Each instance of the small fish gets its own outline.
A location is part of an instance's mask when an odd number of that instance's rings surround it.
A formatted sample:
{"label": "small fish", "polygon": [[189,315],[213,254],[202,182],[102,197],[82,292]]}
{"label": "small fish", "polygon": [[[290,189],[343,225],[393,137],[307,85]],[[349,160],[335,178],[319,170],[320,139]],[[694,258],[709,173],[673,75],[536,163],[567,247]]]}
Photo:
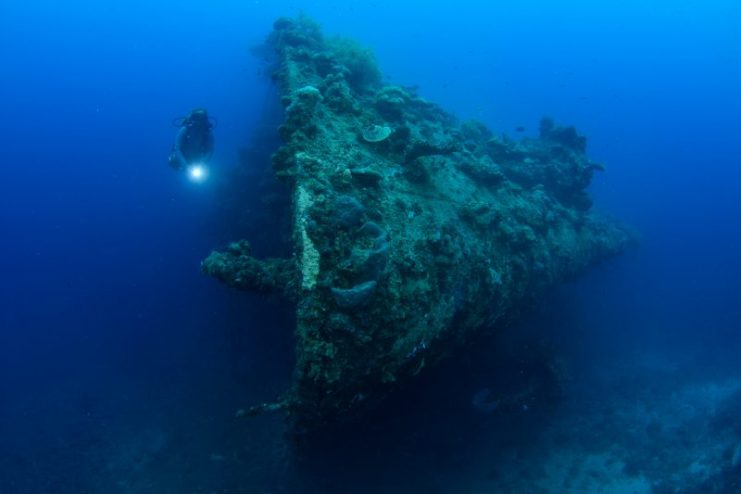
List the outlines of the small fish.
{"label": "small fish", "polygon": [[520,133],[525,132],[526,128],[523,126],[518,126],[513,130]]}

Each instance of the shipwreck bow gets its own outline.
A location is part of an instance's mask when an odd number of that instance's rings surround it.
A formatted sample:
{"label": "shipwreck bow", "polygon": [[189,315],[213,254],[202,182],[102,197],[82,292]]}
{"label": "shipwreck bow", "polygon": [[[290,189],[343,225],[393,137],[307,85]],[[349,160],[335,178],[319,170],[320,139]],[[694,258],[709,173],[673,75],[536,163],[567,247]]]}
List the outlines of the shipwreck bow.
{"label": "shipwreck bow", "polygon": [[277,55],[274,77],[280,89],[286,116],[278,131],[284,143],[273,156],[273,170],[288,186],[292,197],[294,257],[286,259],[257,259],[251,256],[248,242],[237,242],[205,259],[203,270],[237,289],[282,292],[296,301],[297,363],[292,387],[280,402],[255,409],[287,409],[294,421],[310,427],[356,413],[458,349],[482,331],[495,331],[523,305],[550,287],[623,250],[633,239],[625,228],[593,212],[586,189],[595,171],[603,168],[586,157],[586,140],[571,127],[561,127],[544,118],[538,139],[513,140],[495,135],[479,122],[462,122],[408,88],[384,85],[372,53],[349,39],[326,39],[313,21],[303,18],[277,20],[267,42]]}

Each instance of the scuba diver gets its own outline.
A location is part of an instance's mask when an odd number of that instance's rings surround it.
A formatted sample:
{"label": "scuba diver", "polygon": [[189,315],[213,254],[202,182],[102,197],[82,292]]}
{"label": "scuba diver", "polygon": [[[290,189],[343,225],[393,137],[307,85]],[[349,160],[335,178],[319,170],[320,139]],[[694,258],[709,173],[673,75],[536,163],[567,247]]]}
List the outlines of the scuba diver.
{"label": "scuba diver", "polygon": [[175,120],[175,124],[179,129],[168,160],[170,166],[179,171],[195,166],[201,167],[209,161],[213,153],[214,140],[212,131],[215,126],[211,121],[205,109],[194,109],[185,116]]}

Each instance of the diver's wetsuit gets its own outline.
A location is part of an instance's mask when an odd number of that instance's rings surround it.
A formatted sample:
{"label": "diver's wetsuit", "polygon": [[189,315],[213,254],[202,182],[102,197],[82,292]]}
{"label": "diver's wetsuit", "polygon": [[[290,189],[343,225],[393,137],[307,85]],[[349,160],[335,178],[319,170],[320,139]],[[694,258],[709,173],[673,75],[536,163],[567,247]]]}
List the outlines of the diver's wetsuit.
{"label": "diver's wetsuit", "polygon": [[169,165],[178,170],[181,170],[192,164],[208,162],[213,154],[214,139],[212,130],[213,126],[208,120],[207,114],[202,110],[197,110],[190,113],[184,120],[179,130],[169,158]]}

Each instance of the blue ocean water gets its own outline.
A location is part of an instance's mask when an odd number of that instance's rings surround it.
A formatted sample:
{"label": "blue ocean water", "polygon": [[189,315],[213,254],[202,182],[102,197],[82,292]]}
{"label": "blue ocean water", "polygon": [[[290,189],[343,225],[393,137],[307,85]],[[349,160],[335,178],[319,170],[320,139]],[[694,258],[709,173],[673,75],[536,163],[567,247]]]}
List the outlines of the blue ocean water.
{"label": "blue ocean water", "polygon": [[[104,2],[33,0],[0,5],[0,93],[3,97],[0,225],[0,493],[339,492],[740,492],[741,472],[741,255],[741,163],[738,146],[741,129],[741,5],[730,0],[509,2],[335,1]],[[373,48],[384,73],[395,83],[420,86],[420,93],[463,118],[478,118],[498,132],[534,134],[543,114],[572,125],[589,138],[588,154],[608,168],[591,187],[596,206],[640,230],[641,246],[556,292],[512,332],[546,340],[564,357],[571,385],[563,405],[550,413],[471,417],[471,398],[482,388],[494,387],[502,371],[483,354],[449,362],[390,403],[365,433],[332,439],[310,458],[296,459],[284,440],[280,416],[241,422],[233,420],[235,409],[275,397],[289,382],[293,358],[290,312],[284,302],[231,292],[200,273],[199,263],[211,249],[235,238],[258,236],[269,212],[257,183],[247,187],[237,203],[250,214],[237,222],[218,185],[239,162],[240,150],[250,147],[267,154],[276,141],[262,126],[276,97],[262,62],[249,51],[267,35],[275,18],[301,12],[316,18],[328,33],[351,36]],[[192,184],[166,165],[175,130],[171,121],[199,105],[218,118],[213,176],[203,184]],[[282,247],[276,235],[255,244],[265,252]],[[678,485],[685,477],[697,479],[698,486]]]}

